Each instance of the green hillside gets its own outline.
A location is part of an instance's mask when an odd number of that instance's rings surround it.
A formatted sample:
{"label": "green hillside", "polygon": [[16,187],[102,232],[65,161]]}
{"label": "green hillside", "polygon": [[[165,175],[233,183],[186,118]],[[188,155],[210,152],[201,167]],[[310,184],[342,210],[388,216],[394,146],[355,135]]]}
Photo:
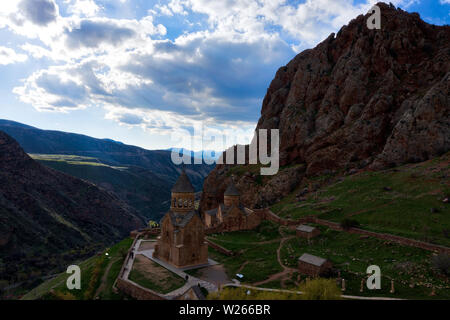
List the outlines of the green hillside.
{"label": "green hillside", "polygon": [[168,205],[164,203],[164,199],[170,199],[170,191],[166,182],[150,171],[142,168],[130,166],[112,166],[104,163],[97,158],[73,155],[64,155],[30,154],[31,157],[44,165],[78,178],[88,181],[95,184],[99,187],[108,191],[112,192],[134,209],[143,217],[147,219],[159,219],[167,209]]}
{"label": "green hillside", "polygon": [[450,246],[450,203],[443,201],[450,196],[450,152],[442,156],[422,163],[410,164],[381,171],[373,172],[367,171],[347,176],[332,175],[322,176],[310,179],[281,201],[271,207],[272,211],[282,217],[296,219],[310,215],[315,215],[322,219],[340,222],[345,219],[350,219],[358,221],[363,229],[393,234],[433,243]]}
{"label": "green hillside", "polygon": [[[299,284],[306,280],[306,276],[298,274],[297,267],[298,258],[304,253],[308,253],[328,259],[346,282],[345,295],[377,297],[386,297],[408,299],[450,299],[450,282],[448,276],[433,267],[434,253],[426,250],[401,245],[374,238],[362,236],[341,231],[337,231],[321,226],[315,226],[320,229],[321,235],[309,241],[295,236],[295,231],[266,221],[257,229],[253,231],[242,231],[213,235],[209,239],[225,248],[235,252],[236,256],[226,256],[215,250],[210,248],[209,256],[224,265],[226,271],[230,278],[236,278],[236,273],[242,274],[241,284],[278,289],[298,290]],[[361,293],[361,280],[366,278],[366,268],[371,265],[378,265],[381,270],[381,290],[369,290],[365,287]],[[395,292],[391,294],[391,280],[394,280]],[[431,295],[433,287],[436,295]],[[333,279],[338,276],[333,274]]]}
{"label": "green hillside", "polygon": [[23,296],[21,300],[33,300],[37,299],[50,300],[91,300],[95,298],[113,300],[122,299],[127,298],[119,292],[114,292],[113,285],[119,273],[127,252],[133,241],[131,238],[127,238],[99,254],[79,263],[81,271],[81,290],[68,290],[66,286],[67,278],[71,275],[63,273],[43,283]]}
{"label": "green hillside", "polygon": [[[243,274],[241,282],[248,285],[268,288],[296,290],[306,277],[297,271],[297,259],[305,252],[328,259],[346,281],[346,295],[416,299],[450,299],[450,277],[436,263],[437,253],[363,235],[333,230],[321,225],[315,225],[322,233],[310,241],[296,237],[294,227],[290,228],[266,221],[253,230],[208,235],[210,240],[235,253],[235,256],[227,256],[213,249],[209,248],[209,257],[221,263],[230,279],[235,278],[237,273]],[[309,215],[316,215],[325,220],[340,222],[344,219],[351,219],[360,222],[360,228],[399,235],[449,246],[450,204],[444,200],[449,194],[450,153],[426,162],[407,165],[378,172],[363,172],[345,176],[331,175],[312,178],[270,209],[282,217],[295,219]],[[29,299],[41,295],[45,298],[91,298],[90,294],[82,293],[72,296],[66,294],[61,284],[67,276],[61,275],[35,289],[23,298]],[[382,290],[370,291],[365,288],[361,293],[361,282],[366,276],[366,268],[370,265],[378,265],[381,269]],[[108,263],[103,256],[91,258],[82,264],[90,276],[94,269],[105,270]],[[117,299],[124,298],[105,289],[107,293],[100,297],[106,299]],[[101,277],[111,278],[117,274],[100,271]],[[201,269],[187,272],[196,276],[202,274]],[[126,240],[117,246],[125,249],[130,240]],[[110,270],[120,270],[118,259]],[[109,252],[112,258],[119,251],[112,248]],[[391,280],[395,285],[395,292],[391,293]],[[55,286],[60,290],[48,291]]]}

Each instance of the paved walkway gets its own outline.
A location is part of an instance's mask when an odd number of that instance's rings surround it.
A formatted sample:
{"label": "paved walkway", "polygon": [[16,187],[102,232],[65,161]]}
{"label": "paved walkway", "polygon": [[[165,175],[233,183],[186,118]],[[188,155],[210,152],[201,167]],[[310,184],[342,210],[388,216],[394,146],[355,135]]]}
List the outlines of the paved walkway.
{"label": "paved walkway", "polygon": [[181,287],[175,290],[164,295],[163,296],[168,299],[174,299],[180,295],[186,292],[190,287],[199,285],[205,288],[211,292],[218,291],[218,287],[214,284],[210,282],[196,278],[184,272],[186,270],[216,265],[219,263],[211,259],[208,259],[208,263],[203,266],[198,266],[181,269],[175,267],[165,262],[160,260],[153,257],[153,253],[154,249],[139,251],[141,245],[142,239],[139,239],[135,244],[132,255],[127,262],[125,271],[122,279],[129,281],[128,277],[132,268],[136,255],[143,255],[170,271],[176,274],[184,279],[188,276],[188,281]]}

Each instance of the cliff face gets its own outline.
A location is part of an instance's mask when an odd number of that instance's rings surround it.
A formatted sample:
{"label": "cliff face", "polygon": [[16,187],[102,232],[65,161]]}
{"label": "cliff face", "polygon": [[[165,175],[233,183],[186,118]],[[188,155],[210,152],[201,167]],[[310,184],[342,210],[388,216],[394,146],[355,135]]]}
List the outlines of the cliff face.
{"label": "cliff face", "polygon": [[[280,166],[298,165],[281,182],[280,186],[267,189],[267,185],[281,178],[277,177],[269,178],[260,186],[247,182],[249,176],[239,177],[237,183],[249,206],[260,205],[274,201],[300,182],[303,176],[317,175],[331,170],[378,169],[407,162],[424,161],[434,156],[442,154],[450,149],[450,27],[430,25],[421,20],[418,14],[411,14],[379,2],[381,10],[381,30],[369,30],[366,26],[367,16],[359,16],[341,29],[336,35],[332,34],[315,48],[299,54],[285,66],[278,70],[265,96],[257,129],[270,129],[275,128],[280,130]],[[218,166],[205,181],[202,208],[213,206],[215,201],[221,197],[224,182],[229,175],[230,166]]]}
{"label": "cliff face", "polygon": [[52,270],[60,270],[78,258],[91,254],[100,247],[110,244],[123,238],[132,230],[143,226],[143,221],[136,216],[134,212],[117,198],[91,184],[45,167],[31,159],[22,149],[16,141],[6,134],[0,131],[0,261],[0,279],[17,281],[17,273],[26,274],[25,278],[33,274],[44,274]]}

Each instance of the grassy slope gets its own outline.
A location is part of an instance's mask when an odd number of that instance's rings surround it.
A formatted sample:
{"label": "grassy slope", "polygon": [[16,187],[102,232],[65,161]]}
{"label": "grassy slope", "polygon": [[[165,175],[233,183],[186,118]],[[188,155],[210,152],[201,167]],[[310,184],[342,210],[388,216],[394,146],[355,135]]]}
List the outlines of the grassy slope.
{"label": "grassy slope", "polygon": [[[364,228],[397,234],[448,245],[448,239],[443,231],[449,226],[448,204],[442,203],[442,198],[449,193],[448,175],[450,153],[440,158],[418,164],[404,166],[380,172],[363,173],[338,179],[324,176],[313,179],[308,186],[317,185],[317,192],[308,194],[307,200],[299,203],[295,199],[296,191],[274,206],[272,210],[285,217],[295,218],[311,214],[315,214],[322,218],[339,221],[346,217],[350,217],[361,222]],[[450,288],[449,279],[432,270],[430,261],[433,254],[426,250],[398,245],[377,239],[330,230],[318,225],[322,233],[310,243],[296,238],[286,241],[281,250],[282,261],[285,266],[295,267],[298,257],[305,252],[328,258],[341,273],[346,280],[347,287],[346,294],[376,296],[390,296],[400,298],[430,298],[431,286],[436,287],[437,299],[450,299]],[[243,283],[252,283],[267,279],[271,275],[282,271],[276,257],[276,251],[283,235],[292,235],[284,229],[283,234],[279,233],[278,226],[267,221],[255,230],[212,235],[211,239],[226,248],[238,252],[236,256],[228,257],[212,249],[209,250],[210,257],[224,264],[226,271],[232,279],[238,271],[244,275]],[[368,291],[360,292],[360,285],[366,269],[371,263],[380,266],[382,274],[382,289],[378,291]],[[37,293],[48,292],[55,283],[63,281],[58,287],[63,293],[66,275],[62,275],[45,283],[25,296],[32,299]],[[115,277],[120,269],[121,263],[117,262],[111,268],[105,293],[101,293],[102,298],[121,298],[110,291]],[[94,257],[83,263],[82,268],[90,275],[101,257]],[[283,285],[278,279],[260,286],[265,287],[279,288]],[[284,283],[284,287],[294,289],[297,272],[290,279]],[[395,281],[396,294],[389,294],[391,278]],[[431,213],[430,208],[438,208],[438,213]],[[76,295],[86,299],[85,292]],[[385,186],[391,187],[391,191],[384,191]],[[101,263],[102,271],[107,267]]]}
{"label": "grassy slope", "polygon": [[[331,230],[318,225],[322,232],[320,236],[314,239],[308,244],[307,240],[297,238],[287,241],[281,251],[282,260],[285,265],[295,267],[299,256],[304,253],[308,253],[327,258],[333,263],[334,267],[342,271],[342,276],[347,280],[348,294],[360,295],[378,295],[409,298],[426,298],[432,289],[425,287],[429,284],[441,289],[436,290],[440,298],[450,299],[450,294],[448,287],[450,283],[440,276],[431,266],[432,252],[412,247],[407,247],[373,238]],[[382,276],[382,290],[369,293],[367,289],[363,294],[359,292],[361,279],[365,276],[368,265],[376,265],[380,267]],[[389,294],[391,278],[394,281],[397,293],[393,295]],[[411,283],[422,284],[413,288],[408,287]]]}
{"label": "grassy slope", "polygon": [[[248,283],[260,281],[265,279],[272,274],[282,271],[281,266],[277,263],[276,251],[279,246],[279,241],[281,237],[277,230],[278,226],[270,222],[265,221],[258,229],[251,231],[241,231],[214,235],[209,238],[216,243],[226,248],[241,253],[236,256],[226,256],[212,249],[209,250],[210,257],[224,264],[227,273],[230,278],[234,278],[238,270],[245,275],[244,282]],[[246,263],[244,267],[240,270],[244,263]]]}
{"label": "grassy slope", "polygon": [[[285,266],[296,268],[298,258],[305,252],[327,258],[331,261],[336,269],[341,271],[341,276],[346,279],[346,294],[351,295],[376,296],[389,296],[397,298],[410,298],[429,299],[432,285],[436,290],[436,299],[450,299],[450,283],[448,278],[434,271],[431,265],[432,252],[416,248],[403,246],[373,238],[331,230],[322,226],[318,226],[322,233],[308,244],[305,239],[299,239],[295,237],[285,242],[280,251],[282,261]],[[228,257],[210,248],[210,257],[223,264],[230,278],[236,278],[235,274],[239,270],[244,276],[242,283],[249,284],[267,279],[271,275],[277,273],[282,270],[276,259],[276,251],[279,246],[279,241],[266,242],[272,240],[279,240],[283,236],[276,231],[276,226],[265,221],[265,227],[272,225],[272,231],[269,237],[262,238],[258,231],[235,232],[215,235],[210,239],[226,248],[238,252],[236,256]],[[360,292],[361,279],[365,277],[368,265],[377,265],[381,268],[382,280],[382,290],[370,291],[365,288],[364,292]],[[279,279],[260,285],[261,287],[274,288],[298,289],[294,282],[297,278],[298,273],[294,272],[283,287]],[[394,280],[396,292],[392,295],[390,291],[390,279]],[[292,235],[292,233],[283,231],[283,235]],[[304,274],[300,279],[305,280]],[[414,288],[409,287],[414,283]]]}
{"label": "grassy slope", "polygon": [[[70,275],[63,272],[54,278],[43,283],[39,286],[32,290],[22,297],[23,300],[42,299],[70,299],[89,300],[95,298],[94,296],[101,283],[101,281],[109,264],[112,264],[106,277],[106,281],[99,295],[100,299],[110,299],[108,300],[122,299],[123,295],[114,293],[112,289],[113,284],[118,275],[124,260],[126,252],[131,245],[133,240],[128,238],[106,250],[100,255],[92,257],[80,263],[81,273],[81,290],[68,290],[66,286],[66,280]],[[104,255],[108,252],[108,256]],[[51,293],[52,288],[54,293]]]}
{"label": "grassy slope", "polygon": [[[282,217],[294,219],[309,215],[315,215],[323,219],[339,222],[346,218],[356,219],[364,229],[394,234],[424,241],[450,246],[450,205],[442,203],[443,197],[450,195],[450,152],[442,157],[418,164],[411,164],[379,172],[365,172],[342,178],[338,178],[322,176],[314,179],[291,194],[270,208]],[[319,186],[318,191],[306,194],[306,200],[299,202],[294,196],[304,187]],[[388,187],[393,190],[387,191],[383,188]]]}

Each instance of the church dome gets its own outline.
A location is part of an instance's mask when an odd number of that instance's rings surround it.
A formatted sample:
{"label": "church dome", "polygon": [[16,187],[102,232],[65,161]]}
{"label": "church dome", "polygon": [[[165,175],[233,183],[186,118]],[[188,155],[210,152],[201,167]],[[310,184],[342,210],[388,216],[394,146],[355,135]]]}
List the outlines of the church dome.
{"label": "church dome", "polygon": [[183,168],[182,172],[177,181],[173,187],[171,191],[174,193],[194,193],[195,191],[186,173]]}
{"label": "church dome", "polygon": [[224,194],[224,196],[239,196],[240,194],[236,187],[235,186],[233,182],[231,182],[229,186],[227,188]]}

